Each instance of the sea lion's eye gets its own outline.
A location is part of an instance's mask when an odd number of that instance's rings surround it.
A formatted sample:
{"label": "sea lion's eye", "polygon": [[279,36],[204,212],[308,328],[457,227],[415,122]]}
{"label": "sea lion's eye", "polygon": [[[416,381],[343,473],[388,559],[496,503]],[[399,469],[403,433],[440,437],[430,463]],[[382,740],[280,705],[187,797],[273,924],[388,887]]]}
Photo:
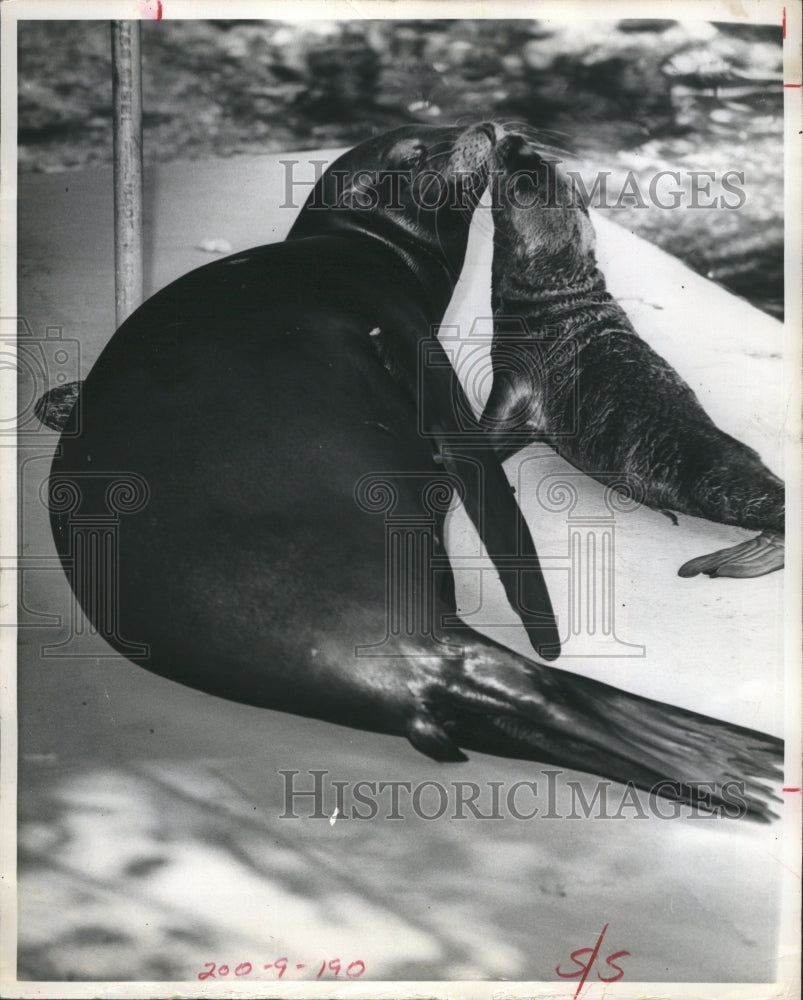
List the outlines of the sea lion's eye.
{"label": "sea lion's eye", "polygon": [[395,145],[390,152],[389,159],[392,163],[393,167],[397,169],[410,169],[419,166],[425,158],[427,150],[425,145],[418,140],[403,140]]}

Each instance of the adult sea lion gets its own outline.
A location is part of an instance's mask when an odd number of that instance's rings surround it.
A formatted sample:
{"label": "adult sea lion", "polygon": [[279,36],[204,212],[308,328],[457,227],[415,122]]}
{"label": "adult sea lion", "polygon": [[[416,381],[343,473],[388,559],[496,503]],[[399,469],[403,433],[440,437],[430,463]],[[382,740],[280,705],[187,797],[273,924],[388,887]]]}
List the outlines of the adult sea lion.
{"label": "adult sea lion", "polygon": [[[73,410],[53,464],[49,492],[53,532],[71,584],[89,619],[117,650],[158,674],[222,697],[409,739],[417,749],[437,760],[464,760],[464,749],[562,763],[691,802],[702,799],[693,781],[712,782],[711,804],[735,805],[726,782],[743,780],[742,811],[766,819],[770,800],[762,782],[776,774],[779,741],[536,664],[465,628],[457,617],[454,581],[444,548],[444,521],[452,494],[460,493],[536,649],[558,650],[558,635],[530,537],[500,464],[490,448],[450,447],[437,437],[454,438],[456,379],[448,363],[417,370],[417,344],[443,316],[465,250],[470,211],[484,187],[498,133],[488,125],[467,129],[404,128],[369,141],[339,159],[315,189],[287,242],[239,253],[184,276],[149,299],[117,331],[81,388],[79,425]],[[390,207],[376,194],[399,173],[406,175]],[[448,197],[430,209],[425,196],[438,176]],[[427,399],[428,426],[418,431],[422,395]],[[111,532],[108,505],[120,513]]]}
{"label": "adult sea lion", "polygon": [[496,324],[492,352],[494,383],[481,419],[503,459],[534,440],[545,440],[582,471],[597,479],[623,473],[640,501],[660,510],[673,510],[727,524],[762,530],[758,538],[685,563],[679,575],[758,576],[783,566],[784,483],[762,464],[757,452],[717,428],[681,376],[637,335],[625,313],[607,291],[605,280],[596,263],[593,227],[586,210],[554,162],[522,136],[510,133],[497,146],[500,170],[494,185],[495,241],[491,299]]}

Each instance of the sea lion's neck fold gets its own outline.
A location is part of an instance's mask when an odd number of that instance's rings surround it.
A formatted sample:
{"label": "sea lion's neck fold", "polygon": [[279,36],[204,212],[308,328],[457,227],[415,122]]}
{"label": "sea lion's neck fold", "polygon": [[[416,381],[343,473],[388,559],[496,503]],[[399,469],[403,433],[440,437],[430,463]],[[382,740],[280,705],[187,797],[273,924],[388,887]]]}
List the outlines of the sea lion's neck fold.
{"label": "sea lion's neck fold", "polygon": [[426,301],[428,318],[433,322],[440,322],[452,296],[460,268],[455,271],[442,257],[419,242],[394,229],[393,236],[387,236],[380,231],[370,230],[363,234],[379,243],[398,260],[402,261],[424,291]]}
{"label": "sea lion's neck fold", "polygon": [[313,229],[305,219],[305,224],[297,224],[288,236],[288,241],[315,235],[330,235],[361,243],[402,264],[421,292],[422,304],[428,319],[434,323],[440,322],[451,298],[462,264],[462,255],[460,261],[450,261],[403,228],[388,222],[385,226],[380,215],[372,216],[370,226],[350,213],[330,213],[324,218],[316,219],[317,224]]}

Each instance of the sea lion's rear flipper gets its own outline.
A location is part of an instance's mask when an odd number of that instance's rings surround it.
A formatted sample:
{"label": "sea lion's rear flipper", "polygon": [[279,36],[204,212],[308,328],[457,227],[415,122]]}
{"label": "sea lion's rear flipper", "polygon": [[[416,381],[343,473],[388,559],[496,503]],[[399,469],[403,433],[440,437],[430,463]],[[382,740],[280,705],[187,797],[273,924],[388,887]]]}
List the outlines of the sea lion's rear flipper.
{"label": "sea lion's rear flipper", "polygon": [[437,352],[439,363],[420,366],[419,400],[427,401],[421,412],[425,419],[425,431],[435,434],[441,441],[441,455],[444,465],[459,478],[464,487],[463,504],[497,570],[511,606],[521,619],[533,647],[544,659],[555,660],[560,654],[561,645],[554,612],[531,534],[499,460],[473,416],[469,402],[445,352],[435,340],[431,347],[429,359]]}
{"label": "sea lion's rear flipper", "polygon": [[409,722],[407,730],[407,738],[415,749],[434,760],[441,762],[464,762],[469,759],[451,739],[442,727],[427,712],[423,710]]}
{"label": "sea lion's rear flipper", "polygon": [[690,560],[680,567],[678,575],[682,577],[692,577],[702,573],[711,577],[722,577],[745,578],[761,576],[782,568],[784,564],[784,536],[780,532],[767,530],[749,541]]}
{"label": "sea lion's rear flipper", "polygon": [[[589,786],[603,817],[626,800],[621,791],[606,788],[611,781],[638,788],[654,796],[715,811],[719,816],[768,822],[777,815],[783,772],[783,742],[776,737],[643,697],[582,676],[534,662],[479,636],[467,641],[463,662],[452,660],[422,696],[420,734],[409,725],[407,734],[414,746],[431,756],[450,751],[453,747],[576,770],[608,780]],[[678,813],[658,806],[652,812],[666,818]]]}

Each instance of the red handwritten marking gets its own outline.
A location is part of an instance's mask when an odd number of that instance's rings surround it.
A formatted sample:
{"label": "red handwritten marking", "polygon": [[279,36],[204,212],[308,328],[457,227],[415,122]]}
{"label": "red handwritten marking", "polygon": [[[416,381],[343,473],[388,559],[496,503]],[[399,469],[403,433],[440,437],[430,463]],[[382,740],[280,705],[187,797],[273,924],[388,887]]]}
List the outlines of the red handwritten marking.
{"label": "red handwritten marking", "polygon": [[803,87],[803,83],[785,83],[783,86],[786,88],[799,88]]}
{"label": "red handwritten marking", "polygon": [[[335,977],[339,976],[341,971],[341,964],[339,959],[337,958],[328,961],[324,960],[321,965],[316,978],[321,978],[327,969],[334,972]],[[352,963],[353,965],[357,963]]]}
{"label": "red handwritten marking", "polygon": [[[574,996],[575,1000],[579,997],[589,975],[597,960],[603,939],[610,925],[606,923],[593,948],[580,948],[571,953],[570,958],[578,967],[577,971],[567,972],[562,972],[560,966],[555,967],[556,974],[562,978],[573,979],[582,976]],[[615,964],[615,960],[631,954],[627,951],[622,950],[608,955],[604,963],[617,971],[615,975],[605,977],[597,970],[597,978],[601,981],[606,983],[619,981],[624,975],[624,970],[619,966]],[[590,956],[585,966],[578,956]]]}
{"label": "red handwritten marking", "polygon": [[801,787],[783,787],[782,790],[784,792],[801,792]]}
{"label": "red handwritten marking", "polygon": [[141,17],[145,19],[154,20],[161,20],[163,15],[163,8],[161,0],[139,0],[138,5]]}
{"label": "red handwritten marking", "polygon": [[[351,979],[358,979],[366,972],[366,964],[360,959],[352,960],[344,970],[342,960],[338,958],[323,959],[316,977],[321,978],[327,973],[332,974],[338,978],[345,970],[345,976]],[[210,979],[223,978],[229,976],[232,970],[230,965],[211,962],[206,962],[202,971],[197,974],[197,978],[202,981]],[[281,957],[270,963],[264,963],[263,970],[277,969],[277,978],[282,978],[290,965],[288,958]],[[241,961],[233,970],[234,976],[240,978],[249,976],[255,968],[250,961]],[[302,970],[308,967],[306,963],[295,963],[295,970]]]}
{"label": "red handwritten marking", "polygon": [[780,859],[770,853],[770,857],[792,874],[799,880],[801,880],[801,875],[793,869],[787,865]]}

